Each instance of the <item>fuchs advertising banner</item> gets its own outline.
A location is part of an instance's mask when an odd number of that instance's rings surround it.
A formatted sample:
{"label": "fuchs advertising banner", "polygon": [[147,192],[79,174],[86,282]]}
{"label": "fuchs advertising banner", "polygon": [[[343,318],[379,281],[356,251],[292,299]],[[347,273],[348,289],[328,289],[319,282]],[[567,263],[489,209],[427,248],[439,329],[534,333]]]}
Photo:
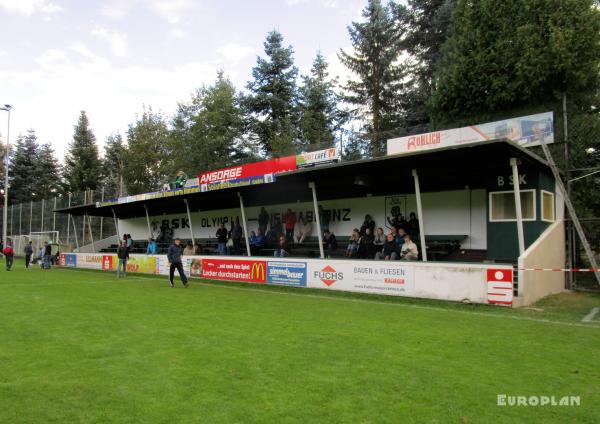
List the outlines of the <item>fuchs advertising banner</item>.
{"label": "fuchs advertising banner", "polygon": [[286,157],[278,158],[259,162],[242,165],[203,173],[198,175],[200,185],[233,180],[238,180],[270,174],[274,174],[296,170],[296,156],[288,156]]}
{"label": "fuchs advertising banner", "polygon": [[553,112],[547,112],[538,114],[481,124],[460,128],[439,131],[391,139],[387,141],[387,155],[397,155],[449,147],[501,139],[507,139],[525,147],[538,146],[541,142],[548,143],[554,143]]}
{"label": "fuchs advertising banner", "polygon": [[336,147],[327,149],[311,152],[302,153],[296,156],[296,163],[298,168],[309,167],[317,165],[322,165],[326,164],[335,163],[340,160],[340,152]]}
{"label": "fuchs advertising banner", "polygon": [[414,268],[405,263],[388,261],[374,262],[366,261],[354,262],[313,260],[308,265],[308,287],[337,290],[403,296],[414,296]]}
{"label": "fuchs advertising banner", "polygon": [[210,258],[202,258],[202,277],[208,279],[243,282],[254,283],[266,283],[267,273],[266,261],[262,260],[228,259]]}

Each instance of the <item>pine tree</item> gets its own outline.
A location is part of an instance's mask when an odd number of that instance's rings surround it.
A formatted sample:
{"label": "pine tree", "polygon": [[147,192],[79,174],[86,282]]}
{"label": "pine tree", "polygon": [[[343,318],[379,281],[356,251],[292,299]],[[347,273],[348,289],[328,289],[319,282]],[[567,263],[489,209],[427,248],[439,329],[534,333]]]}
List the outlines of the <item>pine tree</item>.
{"label": "pine tree", "polygon": [[452,19],[450,36],[442,49],[442,58],[435,81],[436,89],[431,100],[432,110],[437,121],[454,122],[463,120],[488,119],[493,114],[505,114],[509,111],[525,107],[530,108],[560,98],[562,91],[575,96],[596,95],[598,87],[600,48],[600,12],[591,0],[565,0],[553,2],[537,0],[481,0],[476,2],[465,0],[457,0]]}
{"label": "pine tree", "polygon": [[121,187],[123,180],[122,178],[123,174],[125,155],[125,148],[121,134],[114,134],[107,137],[104,147],[104,153],[102,161],[102,182],[105,192],[105,197],[119,197],[122,193]]}
{"label": "pine tree", "polygon": [[168,140],[168,130],[163,115],[155,113],[150,108],[144,111],[135,123],[130,125],[127,134],[127,147],[125,151],[123,175],[129,195],[153,191],[159,189],[165,174],[168,152],[166,148]]}
{"label": "pine tree", "polygon": [[39,147],[37,156],[34,162],[34,168],[36,185],[35,186],[40,198],[49,198],[57,196],[61,190],[60,167],[56,157],[54,151],[49,143],[45,143]]}
{"label": "pine tree", "polygon": [[[406,111],[406,123],[407,127],[422,126],[421,131],[427,131],[427,125],[430,121],[427,104],[433,90],[433,77],[439,65],[441,54],[441,48],[448,37],[452,13],[457,0],[408,0],[407,6],[391,3],[396,22],[405,27],[406,32],[401,42],[401,48],[410,57],[406,61],[408,74],[410,80],[406,94],[403,100],[403,105]],[[409,131],[416,130],[412,127]]]}
{"label": "pine tree", "polygon": [[26,136],[18,136],[9,165],[9,201],[12,203],[23,203],[41,199],[37,183],[36,162],[39,148],[36,134],[33,130],[29,130]]}
{"label": "pine tree", "polygon": [[101,163],[98,154],[98,148],[95,137],[92,131],[89,127],[89,121],[85,111],[81,111],[77,124],[74,127],[73,141],[69,144],[67,153],[66,153],[63,173],[66,187],[69,192],[75,192],[89,190],[95,190],[98,185],[101,173]]}
{"label": "pine tree", "polygon": [[340,129],[347,119],[347,114],[339,109],[340,97],[335,90],[337,86],[337,78],[329,79],[328,63],[319,50],[314,60],[310,75],[302,77],[304,84],[300,87],[299,106],[300,119],[299,126],[302,142],[312,144],[320,144],[324,146],[332,146],[335,140],[334,132]]}
{"label": "pine tree", "polygon": [[348,28],[354,52],[350,53],[341,50],[338,56],[343,64],[358,76],[359,80],[352,80],[347,82],[345,100],[356,107],[356,112],[359,118],[367,123],[364,128],[370,140],[371,154],[376,156],[385,153],[385,140],[392,135],[391,131],[405,125],[401,101],[405,91],[403,80],[406,75],[405,66],[399,62],[400,44],[404,31],[403,27],[398,25],[389,6],[383,6],[380,0],[369,0],[362,14],[365,21],[352,23]]}
{"label": "pine tree", "polygon": [[292,46],[284,47],[282,34],[273,29],[267,36],[264,46],[264,50],[267,58],[258,57],[256,66],[252,70],[253,80],[247,83],[247,88],[251,94],[245,99],[246,112],[250,115],[250,128],[265,153],[276,155],[287,154],[292,150],[297,138],[296,130],[297,122],[297,95],[296,80],[298,71],[294,64]]}
{"label": "pine tree", "polygon": [[172,172],[180,169],[195,173],[202,171],[224,167],[234,164],[245,158],[249,152],[245,147],[245,142],[243,138],[243,116],[240,106],[240,98],[230,80],[220,71],[214,84],[200,88],[188,103],[181,104],[173,120],[173,128],[170,135],[170,150],[175,163],[171,167]]}

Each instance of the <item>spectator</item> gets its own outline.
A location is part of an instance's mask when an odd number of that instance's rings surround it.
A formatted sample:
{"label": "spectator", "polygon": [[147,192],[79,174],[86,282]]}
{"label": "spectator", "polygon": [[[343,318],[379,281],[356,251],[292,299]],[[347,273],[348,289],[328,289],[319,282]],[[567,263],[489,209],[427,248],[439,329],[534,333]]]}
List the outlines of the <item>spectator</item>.
{"label": "spectator", "polygon": [[226,244],[228,240],[228,233],[226,228],[225,227],[224,223],[221,223],[219,228],[216,233],[217,242],[219,255],[225,255],[226,253]]}
{"label": "spectator", "polygon": [[127,262],[129,258],[129,250],[125,241],[122,241],[120,245],[117,250],[118,263],[117,272],[117,278],[121,278],[121,268],[122,270],[123,277],[126,277],[127,267]]}
{"label": "spectator", "polygon": [[400,227],[397,232],[395,238],[396,243],[398,246],[400,250],[405,241],[404,236],[407,234],[404,228]]}
{"label": "spectator", "polygon": [[337,248],[337,240],[334,234],[332,233],[328,230],[327,229],[324,233],[324,238],[323,243],[325,252],[325,257],[330,259],[333,253]]}
{"label": "spectator", "polygon": [[194,247],[194,255],[198,256],[201,255],[202,255],[203,251],[201,245],[198,243],[196,243]]}
{"label": "spectator", "polygon": [[183,188],[185,185],[187,181],[187,177],[183,171],[184,170],[179,170],[177,173],[174,185],[175,185],[175,189]]}
{"label": "spectator", "polygon": [[378,227],[375,234],[373,242],[374,245],[376,250],[381,250],[381,248],[384,244],[386,239],[383,228],[379,227]]}
{"label": "spectator", "polygon": [[366,235],[366,229],[370,229],[371,236],[372,235],[373,235],[375,231],[375,223],[372,219],[372,218],[368,213],[366,216],[365,214],[365,219],[360,229],[360,235],[361,237]]}
{"label": "spectator", "polygon": [[3,254],[4,246],[2,241],[0,239],[0,258]]}
{"label": "spectator", "polygon": [[236,217],[235,222],[232,228],[231,235],[233,242],[233,255],[241,255],[241,243],[243,232],[243,230],[240,224],[239,217]]}
{"label": "spectator", "polygon": [[14,253],[11,242],[7,242],[6,245],[2,251],[5,257],[5,261],[6,269],[7,271],[11,271],[14,260]]}
{"label": "spectator", "polygon": [[182,257],[183,251],[180,239],[176,238],[173,244],[169,247],[167,255],[168,261],[170,266],[169,275],[169,284],[171,288],[174,288],[174,274],[176,268],[184,286],[186,289],[188,286],[188,281],[183,268],[182,261]]}
{"label": "spectator", "polygon": [[52,256],[52,247],[50,243],[46,241],[44,249],[43,264],[43,269],[49,269],[51,268]]}
{"label": "spectator", "polygon": [[40,267],[43,267],[44,248],[45,247],[40,247],[37,253],[37,260]]}
{"label": "spectator", "polygon": [[25,256],[25,264],[26,270],[30,270],[30,264],[33,253],[33,250],[32,241],[29,241],[24,250]]}
{"label": "spectator", "polygon": [[273,223],[273,224],[269,230],[266,235],[266,244],[270,246],[276,247],[278,243],[279,238],[282,234],[282,225],[280,220],[279,219],[275,219]]}
{"label": "spectator", "polygon": [[265,239],[261,232],[260,233],[260,229],[257,235],[253,230],[251,233],[251,237],[250,235],[249,242],[252,256],[253,255],[259,255],[265,243]]}
{"label": "spectator", "polygon": [[411,238],[415,238],[419,236],[420,232],[420,225],[415,213],[411,212],[409,216],[408,227],[408,232],[411,236]]}
{"label": "spectator", "polygon": [[346,250],[346,257],[354,257],[358,251],[360,237],[359,232],[359,230],[355,228],[352,233]]}
{"label": "spectator", "polygon": [[281,235],[279,238],[278,246],[274,253],[275,258],[276,257],[285,257],[289,256],[289,254],[287,250],[287,241],[285,236]]}
{"label": "spectator", "polygon": [[162,183],[162,191],[169,191],[170,189],[170,185],[168,179],[165,178]]}
{"label": "spectator", "polygon": [[187,241],[185,249],[183,251],[183,255],[186,256],[192,256],[194,253],[194,248],[192,243]]}
{"label": "spectator", "polygon": [[148,240],[147,251],[146,253],[150,255],[154,255],[158,253],[158,249],[156,241],[152,238],[149,238]]}
{"label": "spectator", "polygon": [[386,241],[380,251],[376,253],[375,259],[380,260],[393,260],[397,259],[398,255],[397,250],[398,252],[398,247],[396,243],[394,235],[390,232],[387,236]]}
{"label": "spectator", "polygon": [[358,257],[363,259],[367,258],[372,260],[374,256],[374,238],[372,232],[370,228],[366,228],[365,235],[361,236],[359,242],[358,253]]}
{"label": "spectator", "polygon": [[321,229],[321,231],[326,232],[324,231],[329,231],[330,220],[331,214],[330,216],[330,211],[327,211],[323,209],[322,205],[319,205],[318,210]]}
{"label": "spectator", "polygon": [[418,249],[415,243],[411,240],[411,236],[408,234],[404,234],[404,243],[402,246],[400,253],[400,259],[407,261],[414,261],[418,260],[418,256],[419,254]]}
{"label": "spectator", "polygon": [[133,240],[130,234],[128,234],[126,235],[127,239],[126,241],[127,243],[127,247],[131,252],[131,250],[133,247]]}
{"label": "spectator", "polygon": [[269,221],[270,217],[268,213],[264,207],[262,207],[260,213],[258,217],[259,229],[259,233],[264,234],[262,235],[266,234],[267,228]]}
{"label": "spectator", "polygon": [[305,218],[301,216],[296,227],[296,232],[294,240],[296,244],[302,244],[306,238],[311,236],[312,230],[312,222],[308,221],[309,220]]}
{"label": "spectator", "polygon": [[294,241],[294,230],[297,220],[296,214],[289,207],[284,217],[285,229],[286,230],[285,237],[287,242],[289,243]]}

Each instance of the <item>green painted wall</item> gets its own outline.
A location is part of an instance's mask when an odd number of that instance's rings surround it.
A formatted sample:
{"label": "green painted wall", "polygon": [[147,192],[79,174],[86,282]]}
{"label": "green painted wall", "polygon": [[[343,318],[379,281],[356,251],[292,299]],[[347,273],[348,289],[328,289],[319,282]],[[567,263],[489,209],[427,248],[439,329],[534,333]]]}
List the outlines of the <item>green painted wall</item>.
{"label": "green painted wall", "polygon": [[[489,193],[497,191],[508,191],[513,189],[510,176],[512,172],[510,168],[507,168],[507,174],[497,178],[488,185],[487,222],[487,242],[488,246],[487,253],[488,259],[500,261],[516,262],[519,255],[518,247],[517,226],[516,221],[506,222],[490,222],[489,217]],[[520,183],[520,189],[535,189],[536,221],[524,221],[524,227],[525,249],[532,244],[550,224],[541,220],[541,189],[555,194],[554,179],[552,175],[534,169],[520,168],[519,173],[524,176],[525,184]]]}

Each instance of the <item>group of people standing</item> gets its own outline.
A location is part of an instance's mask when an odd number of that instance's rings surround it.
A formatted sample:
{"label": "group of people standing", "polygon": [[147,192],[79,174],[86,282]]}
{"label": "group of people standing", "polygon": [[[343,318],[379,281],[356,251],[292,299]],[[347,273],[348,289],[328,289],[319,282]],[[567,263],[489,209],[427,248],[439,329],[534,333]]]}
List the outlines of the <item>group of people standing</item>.
{"label": "group of people standing", "polygon": [[[43,247],[40,247],[37,256],[37,260],[42,269],[50,269],[57,258],[59,254],[58,251],[55,257],[52,253],[52,246],[50,242],[46,242]],[[0,247],[0,252],[4,255],[5,259],[6,270],[11,272],[14,262],[14,258],[15,252],[12,244],[9,240],[5,246]],[[29,241],[23,250],[26,270],[29,270],[31,265],[34,261],[34,253],[33,242]]]}

